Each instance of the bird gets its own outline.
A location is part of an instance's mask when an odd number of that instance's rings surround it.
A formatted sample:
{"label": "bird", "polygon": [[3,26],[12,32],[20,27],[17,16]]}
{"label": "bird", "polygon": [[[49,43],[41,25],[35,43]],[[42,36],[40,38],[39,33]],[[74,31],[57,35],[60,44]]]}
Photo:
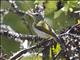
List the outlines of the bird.
{"label": "bird", "polygon": [[44,19],[40,14],[37,13],[33,14],[35,13],[30,13],[29,11],[29,15],[33,18],[34,22],[33,21],[32,27],[35,33],[39,36],[43,38],[47,38],[46,39],[51,37],[55,37],[57,40],[58,41],[59,40],[57,36],[57,35],[53,29]]}
{"label": "bird", "polygon": [[[57,35],[51,26],[47,23],[45,19],[43,18],[46,18],[42,16],[45,16],[39,13],[43,11],[44,10],[42,9],[38,11],[41,11],[39,12],[35,12],[31,10],[32,11],[28,10],[27,13],[28,15],[32,17],[34,21],[32,25],[32,27],[35,33],[39,36],[43,38],[47,38],[54,37],[58,40],[59,40],[57,37]],[[43,13],[44,13],[45,12],[43,12]]]}
{"label": "bird", "polygon": [[[47,39],[53,39],[53,43],[54,43],[50,48],[50,54],[48,55],[51,55],[51,59],[53,55],[51,54],[55,54],[52,52],[56,50],[56,49],[60,50],[60,48],[59,49],[55,47],[57,46],[60,47],[59,42],[60,44],[61,42],[58,36],[50,25],[46,22],[45,17],[42,17],[44,16],[37,12],[28,11],[27,14],[32,17],[32,18],[34,21],[32,25],[32,27],[34,31],[39,37]],[[53,50],[53,48],[54,48],[54,49]]]}
{"label": "bird", "polygon": [[[59,43],[61,42],[59,38],[58,37],[58,36],[53,29],[44,19],[44,17],[43,19],[41,15],[37,13],[35,14],[29,13],[29,15],[33,18],[34,22],[33,21],[32,27],[34,31],[39,37],[47,39],[53,39],[53,44],[50,48],[50,54],[49,54],[52,59],[52,56],[55,56],[51,54],[55,54],[53,53],[57,50],[55,49],[60,50],[60,46]],[[57,52],[59,52],[58,50]],[[53,50],[53,48],[54,48],[54,49]]]}

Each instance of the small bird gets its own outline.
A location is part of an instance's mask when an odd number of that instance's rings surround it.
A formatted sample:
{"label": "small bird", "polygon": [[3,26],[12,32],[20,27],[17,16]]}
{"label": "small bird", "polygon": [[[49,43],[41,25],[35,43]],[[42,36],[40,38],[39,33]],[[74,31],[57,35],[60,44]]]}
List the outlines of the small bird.
{"label": "small bird", "polygon": [[[57,45],[58,42],[59,43],[61,44],[61,40],[60,39],[50,25],[46,23],[46,20],[45,22],[44,17],[43,19],[41,15],[37,13],[38,14],[33,14],[29,12],[29,14],[33,19],[34,21],[32,25],[33,29],[36,34],[42,38],[48,39],[52,39],[53,38],[55,43],[54,46],[55,49]],[[58,45],[59,45],[60,44],[58,44]]]}
{"label": "small bird", "polygon": [[[51,53],[50,54],[51,56],[53,56],[53,51],[55,51],[57,49],[60,50],[60,49],[56,48],[56,46],[61,47],[59,46],[60,40],[55,32],[49,24],[48,25],[44,18],[43,15],[40,14],[40,13],[37,12],[28,11],[28,13],[33,18],[34,21],[32,25],[34,31],[39,36],[46,39],[52,39],[53,37],[54,43],[53,46],[50,47],[51,48],[50,51]],[[59,43],[56,42],[59,42]],[[53,49],[54,48],[54,49]],[[55,49],[55,50],[54,50]],[[52,58],[52,57],[51,58]]]}
{"label": "small bird", "polygon": [[[36,15],[37,14],[33,15],[32,16],[34,20],[33,24],[32,25],[34,32],[39,36],[43,38],[49,39],[53,38],[54,41],[52,42],[54,43],[50,48],[50,53],[49,54],[51,59],[53,55],[54,56],[53,54],[55,53],[56,55],[58,53],[60,49],[60,44],[59,46],[60,40],[57,35],[51,27],[51,26],[46,23],[47,22],[43,20],[45,19],[41,19],[41,15],[39,18],[39,15]],[[56,54],[56,50],[58,50],[57,52]],[[36,17],[38,16],[38,18]],[[54,49],[53,50],[53,48],[54,48]]]}
{"label": "small bird", "polygon": [[39,36],[43,38],[52,38],[50,37],[54,38],[55,41],[58,42],[61,40],[57,37],[57,35],[50,25],[48,24],[47,24],[42,15],[36,12],[36,13],[29,11],[28,10],[28,15],[30,15],[33,19],[34,21],[32,25],[34,32]]}

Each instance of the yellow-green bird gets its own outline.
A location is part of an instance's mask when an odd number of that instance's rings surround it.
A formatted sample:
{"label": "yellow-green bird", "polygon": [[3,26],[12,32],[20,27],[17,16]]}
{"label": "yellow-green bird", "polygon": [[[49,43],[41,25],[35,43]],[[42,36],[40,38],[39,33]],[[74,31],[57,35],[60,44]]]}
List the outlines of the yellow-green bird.
{"label": "yellow-green bird", "polygon": [[[52,53],[53,51],[56,55],[60,50],[60,44],[59,46],[60,40],[55,32],[50,25],[47,24],[45,20],[44,22],[44,18],[42,17],[43,16],[38,13],[33,13],[29,12],[29,14],[33,19],[34,21],[32,25],[34,32],[39,36],[43,38],[50,39],[48,38],[53,38],[55,42],[53,45],[53,47],[51,47],[50,52],[50,57],[52,57]],[[58,42],[58,43],[57,44],[57,42]]]}
{"label": "yellow-green bird", "polygon": [[46,21],[44,21],[44,19],[42,15],[36,12],[36,13],[29,11],[28,10],[28,14],[32,17],[34,21],[32,25],[34,32],[39,36],[43,38],[54,38],[55,41],[60,43],[60,39],[58,38],[56,33],[54,31],[51,26],[46,23]]}
{"label": "yellow-green bird", "polygon": [[53,37],[58,40],[56,41],[59,42],[59,40],[56,33],[54,31],[51,26],[46,23],[47,22],[43,20],[45,19],[42,17],[43,16],[38,13],[33,13],[29,12],[28,14],[32,17],[34,21],[32,25],[33,29],[37,35],[43,38],[48,38]]}

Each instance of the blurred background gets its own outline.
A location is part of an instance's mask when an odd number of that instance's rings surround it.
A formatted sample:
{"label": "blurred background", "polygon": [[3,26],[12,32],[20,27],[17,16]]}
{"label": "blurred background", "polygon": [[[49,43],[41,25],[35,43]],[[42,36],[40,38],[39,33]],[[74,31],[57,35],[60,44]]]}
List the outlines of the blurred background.
{"label": "blurred background", "polygon": [[[46,0],[41,0],[43,1],[39,0],[26,0],[22,1],[20,0],[16,0],[16,3],[19,9],[21,9],[21,10],[26,12],[28,10],[32,8],[34,8],[35,4],[37,3],[46,2],[45,5],[45,19],[48,24],[54,29],[57,34],[60,34],[60,32],[71,26],[80,22],[80,2],[79,0],[68,0],[64,1],[66,0],[61,0],[61,2],[60,2],[57,0],[50,0],[52,1]],[[7,25],[10,25],[15,31],[19,33],[31,35],[35,34],[31,27],[32,23],[33,23],[33,19],[31,17],[27,16],[26,15],[25,18],[26,22],[27,22],[29,23],[25,24],[22,18],[25,16],[23,16],[21,16],[17,14],[12,11],[9,11],[9,13],[3,17],[3,23]],[[20,44],[19,42],[15,42],[14,39],[6,38],[8,37],[2,36],[0,35],[1,37],[0,42],[1,40],[0,45],[2,48],[4,52],[4,53],[8,55],[7,58],[8,58],[12,55],[11,52],[15,52],[19,50],[20,50]],[[1,0],[0,3],[0,9],[8,9],[12,7],[8,0]],[[37,56],[37,57],[33,55],[34,56],[25,57],[20,60],[27,60],[25,59],[30,60],[41,60],[41,56]],[[76,12],[74,11],[79,11],[79,12],[74,13]]]}

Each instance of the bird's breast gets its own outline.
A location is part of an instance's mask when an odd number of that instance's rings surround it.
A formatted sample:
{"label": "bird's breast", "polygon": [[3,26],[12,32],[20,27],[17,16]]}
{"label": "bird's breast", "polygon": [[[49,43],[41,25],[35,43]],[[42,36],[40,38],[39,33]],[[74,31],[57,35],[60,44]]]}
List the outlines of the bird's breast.
{"label": "bird's breast", "polygon": [[49,38],[50,36],[50,35],[44,32],[39,30],[34,27],[33,28],[33,29],[37,35],[43,38]]}

